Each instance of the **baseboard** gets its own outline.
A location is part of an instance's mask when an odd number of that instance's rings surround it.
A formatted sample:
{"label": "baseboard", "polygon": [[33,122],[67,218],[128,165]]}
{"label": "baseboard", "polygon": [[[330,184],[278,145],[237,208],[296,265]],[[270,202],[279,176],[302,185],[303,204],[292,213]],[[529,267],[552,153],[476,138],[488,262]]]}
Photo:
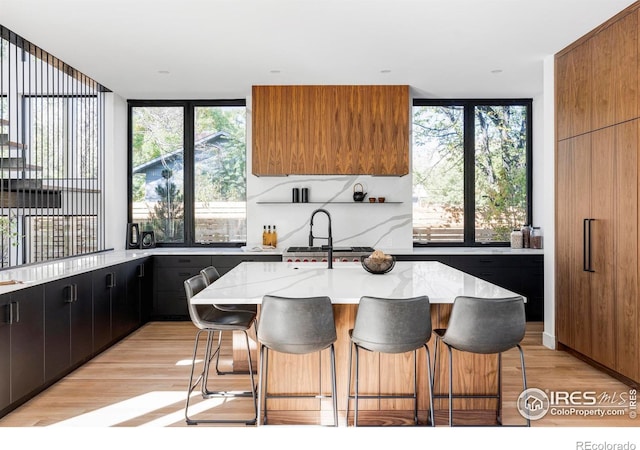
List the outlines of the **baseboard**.
{"label": "baseboard", "polygon": [[546,332],[542,332],[542,344],[546,347],[550,349],[555,350],[556,348],[556,341],[555,336],[550,334]]}

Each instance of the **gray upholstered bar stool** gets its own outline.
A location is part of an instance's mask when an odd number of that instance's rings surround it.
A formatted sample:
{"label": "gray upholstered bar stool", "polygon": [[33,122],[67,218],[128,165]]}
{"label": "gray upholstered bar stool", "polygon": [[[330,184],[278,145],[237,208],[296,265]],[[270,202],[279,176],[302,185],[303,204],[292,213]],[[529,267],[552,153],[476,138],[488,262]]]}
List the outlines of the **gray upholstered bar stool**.
{"label": "gray upholstered bar stool", "polygon": [[[187,279],[184,283],[189,313],[193,324],[198,328],[195,339],[191,371],[185,409],[185,417],[187,424],[192,425],[200,423],[236,423],[255,424],[257,416],[257,395],[251,360],[251,354],[247,332],[255,322],[256,314],[248,312],[235,312],[221,311],[214,307],[201,308],[191,303],[192,297],[204,289],[207,285],[202,273]],[[209,367],[215,353],[219,352],[219,348],[213,353],[213,333],[223,331],[242,331],[245,335],[249,365],[250,382],[251,386],[250,391],[241,392],[233,391],[210,390],[207,386],[209,375]],[[252,397],[254,406],[255,417],[247,419],[193,419],[189,417],[189,406],[191,395],[200,383],[202,398],[211,398]],[[193,381],[200,336],[202,332],[206,333],[206,344],[202,367],[202,371],[195,382]]]}
{"label": "gray upholstered bar stool", "polygon": [[[215,304],[214,307],[221,311],[236,312],[250,312],[257,316],[257,305],[231,304]],[[203,276],[206,282],[207,286],[211,284],[220,278],[220,275],[215,266],[208,266],[203,269],[200,272]],[[218,345],[216,355],[216,359],[215,368],[218,375],[247,373],[249,372],[221,371],[219,368],[219,363],[220,351],[222,343],[222,330],[218,335]],[[258,324],[254,323],[254,327]]]}
{"label": "gray upholstered bar stool", "polygon": [[[418,425],[417,350],[421,348],[425,348],[429,395],[429,423],[434,426],[432,387],[432,374],[430,353],[427,344],[431,337],[432,329],[430,305],[428,296],[399,299],[380,298],[365,296],[360,299],[353,329],[349,331],[351,343],[349,354],[348,391],[346,417],[348,425],[349,413],[349,400],[354,399],[354,426],[358,426],[358,403],[360,399],[414,399],[414,423]],[[359,349],[382,353],[400,353],[413,352],[413,394],[393,394],[359,395]],[[355,348],[355,392],[351,393],[351,383],[353,362],[352,357]]]}
{"label": "gray upholstered bar stool", "polygon": [[[292,298],[267,295],[263,297],[260,313],[260,325],[257,332],[258,340],[260,345],[258,423],[267,423],[267,399],[272,398],[329,398],[322,394],[320,385],[318,395],[271,395],[267,393],[268,379],[268,359],[270,351],[299,355],[320,352],[325,349],[330,348],[331,355],[332,399],[334,426],[338,426],[336,387],[336,369],[334,343],[337,337],[332,305],[329,297],[316,297]],[[264,414],[260,412],[264,403]]]}
{"label": "gray upholstered bar stool", "polygon": [[[454,302],[447,328],[434,330],[436,337],[434,372],[434,379],[437,374],[438,344],[441,340],[447,347],[448,352],[449,390],[448,395],[435,395],[439,398],[448,398],[449,416],[449,425],[454,427],[453,416],[453,398],[497,398],[497,406],[496,415],[498,423],[501,424],[502,382],[502,353],[515,347],[519,350],[522,369],[523,390],[527,389],[524,355],[520,343],[524,337],[526,325],[524,298],[520,296],[504,298],[482,298],[462,296],[457,296]],[[480,354],[498,354],[498,389],[495,395],[454,394],[452,391],[453,377],[452,349],[459,351]],[[527,418],[525,426],[530,426],[530,422]]]}

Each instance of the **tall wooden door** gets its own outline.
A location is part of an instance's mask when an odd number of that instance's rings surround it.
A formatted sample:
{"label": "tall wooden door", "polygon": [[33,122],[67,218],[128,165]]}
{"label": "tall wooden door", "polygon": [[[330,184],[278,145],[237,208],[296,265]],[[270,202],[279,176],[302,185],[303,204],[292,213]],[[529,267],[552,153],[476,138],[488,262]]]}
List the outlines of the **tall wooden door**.
{"label": "tall wooden door", "polygon": [[[617,154],[616,135],[617,127],[609,127],[591,133],[591,197],[590,230],[586,244],[587,251],[590,256],[589,266],[590,298],[590,328],[588,336],[591,340],[591,352],[586,354],[596,361],[613,368],[615,359],[615,287],[614,283],[615,255],[616,204],[615,187],[617,183],[616,174],[616,162]],[[585,328],[589,328],[585,322]]]}
{"label": "tall wooden door", "polygon": [[556,255],[557,259],[556,272],[557,335],[559,342],[587,355],[591,350],[590,327],[591,307],[589,278],[586,241],[591,210],[591,139],[588,134],[558,142],[557,155],[556,241]]}

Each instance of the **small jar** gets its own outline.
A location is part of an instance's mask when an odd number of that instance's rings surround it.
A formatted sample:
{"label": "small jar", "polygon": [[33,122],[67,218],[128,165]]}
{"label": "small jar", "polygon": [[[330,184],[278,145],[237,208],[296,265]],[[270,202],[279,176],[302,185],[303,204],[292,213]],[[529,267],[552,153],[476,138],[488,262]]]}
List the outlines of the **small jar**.
{"label": "small jar", "polygon": [[531,231],[530,240],[530,248],[535,249],[542,249],[543,247],[542,241],[543,237],[541,228],[539,227],[533,227]]}
{"label": "small jar", "polygon": [[515,230],[511,231],[510,238],[510,245],[512,249],[519,249],[523,248],[523,235],[521,230]]}

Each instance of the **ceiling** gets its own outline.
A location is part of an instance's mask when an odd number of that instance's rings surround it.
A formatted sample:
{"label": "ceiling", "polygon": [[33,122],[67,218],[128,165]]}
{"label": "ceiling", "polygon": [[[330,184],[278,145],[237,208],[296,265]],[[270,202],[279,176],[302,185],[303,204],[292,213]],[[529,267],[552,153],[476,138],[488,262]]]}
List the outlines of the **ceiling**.
{"label": "ceiling", "polygon": [[409,84],[415,95],[432,98],[457,98],[534,97],[542,92],[543,58],[557,52],[632,3],[627,0],[150,0],[0,0],[0,23],[127,99],[186,99],[243,98],[250,94],[252,84]]}

